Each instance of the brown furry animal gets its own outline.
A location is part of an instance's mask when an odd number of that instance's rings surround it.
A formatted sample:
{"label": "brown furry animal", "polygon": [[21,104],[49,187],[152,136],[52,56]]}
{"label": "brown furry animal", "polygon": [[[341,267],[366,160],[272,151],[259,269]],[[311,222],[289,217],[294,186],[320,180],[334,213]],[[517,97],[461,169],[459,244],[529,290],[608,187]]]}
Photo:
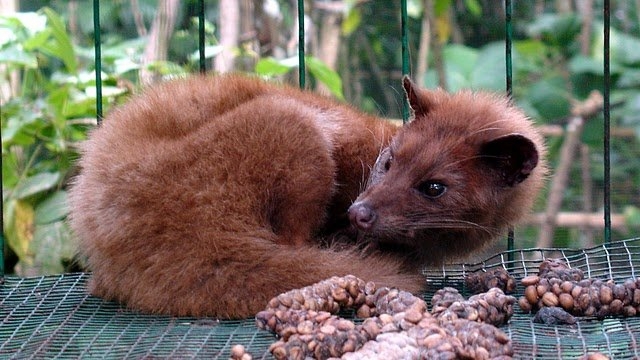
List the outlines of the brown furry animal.
{"label": "brown furry animal", "polygon": [[[111,112],[101,127],[92,132],[83,149],[80,173],[70,190],[71,226],[80,240],[79,249],[93,273],[90,293],[149,313],[234,318],[250,317],[263,308],[271,297],[293,288],[302,287],[335,275],[350,274],[385,285],[417,292],[424,284],[418,270],[422,264],[469,252],[488,242],[527,211],[540,187],[544,171],[539,159],[545,154],[542,139],[522,113],[501,97],[465,92],[456,95],[418,90],[408,79],[403,82],[416,118],[401,130],[390,123],[359,112],[350,107],[310,93],[238,75],[197,76],[156,86]],[[352,245],[345,239],[347,215],[364,234]],[[322,248],[337,230],[341,235],[340,244]],[[374,166],[369,187],[350,208]]]}

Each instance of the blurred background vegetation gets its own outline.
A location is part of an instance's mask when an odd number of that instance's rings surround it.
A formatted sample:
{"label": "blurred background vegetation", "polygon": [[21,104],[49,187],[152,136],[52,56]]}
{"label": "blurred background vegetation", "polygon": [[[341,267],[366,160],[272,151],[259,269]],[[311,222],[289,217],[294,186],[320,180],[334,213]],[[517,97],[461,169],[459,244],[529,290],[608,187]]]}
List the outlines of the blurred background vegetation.
{"label": "blurred background vegetation", "polygon": [[[76,169],[77,145],[96,124],[96,98],[92,1],[28,1],[0,0],[0,97],[2,128],[3,222],[6,270],[24,276],[73,270],[74,244],[66,224],[66,188]],[[513,98],[547,134],[553,172],[548,185],[527,225],[516,228],[516,247],[586,247],[603,242],[603,117],[597,92],[603,92],[603,0],[539,0],[513,2]],[[309,88],[342,99],[372,113],[394,119],[400,118],[402,109],[401,72],[400,1],[310,0],[306,2],[305,37]],[[169,0],[124,0],[100,2],[104,111],[153,82],[198,71],[198,2]],[[503,2],[490,0],[408,0],[411,77],[428,88],[441,87],[454,91],[465,87],[505,92],[505,19]],[[205,2],[207,71],[214,72],[242,71],[281,81],[297,82],[297,10],[295,0],[222,0]],[[613,240],[640,235],[640,1],[611,1],[611,155]],[[504,249],[504,241],[490,252]]]}

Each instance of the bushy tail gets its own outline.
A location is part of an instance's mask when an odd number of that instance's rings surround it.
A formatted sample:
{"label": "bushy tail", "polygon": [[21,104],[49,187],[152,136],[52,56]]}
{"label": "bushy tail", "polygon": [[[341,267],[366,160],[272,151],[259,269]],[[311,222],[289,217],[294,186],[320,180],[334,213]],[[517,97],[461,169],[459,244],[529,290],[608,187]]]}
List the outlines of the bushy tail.
{"label": "bushy tail", "polygon": [[363,257],[355,250],[342,251],[315,248],[311,246],[295,247],[280,245],[261,239],[235,236],[220,243],[230,244],[229,248],[207,249],[212,252],[211,256],[189,256],[188,251],[175,254],[172,264],[159,264],[143,270],[131,267],[118,278],[112,277],[113,269],[94,269],[93,294],[125,302],[130,307],[148,312],[169,314],[181,316],[208,316],[224,318],[247,318],[264,309],[271,298],[289,290],[306,286],[334,276],[354,275],[366,281],[374,281],[377,285],[396,287],[412,292],[418,292],[424,285],[424,278],[418,273],[403,273],[401,263],[396,260],[378,255]]}

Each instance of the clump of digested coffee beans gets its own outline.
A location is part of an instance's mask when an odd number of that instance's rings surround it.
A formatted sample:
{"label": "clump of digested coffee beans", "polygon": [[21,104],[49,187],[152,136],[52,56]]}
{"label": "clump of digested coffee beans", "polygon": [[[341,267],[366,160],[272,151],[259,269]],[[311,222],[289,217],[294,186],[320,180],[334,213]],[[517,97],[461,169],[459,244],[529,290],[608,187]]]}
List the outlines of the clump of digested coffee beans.
{"label": "clump of digested coffee beans", "polygon": [[628,279],[622,283],[617,283],[612,280],[585,279],[582,272],[578,269],[570,269],[562,260],[545,260],[540,266],[538,275],[531,275],[522,279],[521,283],[525,287],[524,294],[518,301],[520,308],[525,312],[534,312],[546,307],[558,307],[575,316],[595,316],[599,318],[618,315],[625,316],[636,316],[640,311],[640,278]]}
{"label": "clump of digested coffee beans", "polygon": [[[489,324],[459,319],[451,321],[441,321],[443,327],[449,332],[454,334],[461,342],[463,348],[456,359],[510,359],[513,354],[512,344],[510,338],[503,332],[494,326]],[[426,357],[430,359],[436,357]]]}
{"label": "clump of digested coffee beans", "polygon": [[[402,347],[403,354],[410,358],[464,358],[469,357],[481,359],[493,357],[511,358],[512,353],[511,342],[503,332],[491,325],[460,318],[453,320],[442,320],[433,316],[428,312],[426,303],[421,299],[403,291],[384,287],[377,289],[374,283],[366,283],[352,276],[340,278],[335,277],[307,287],[282,294],[271,300],[265,310],[257,314],[256,319],[258,327],[272,330],[280,336],[280,340],[270,346],[270,350],[276,359],[304,359],[309,357],[320,359],[343,357],[353,359],[374,357],[393,358],[392,354],[398,354],[397,349]],[[365,314],[369,316],[360,325],[336,315],[338,310],[351,307],[357,309],[357,315]]]}
{"label": "clump of digested coffee beans", "polygon": [[579,281],[583,279],[584,277],[583,271],[577,268],[572,268],[568,267],[566,263],[560,259],[547,259],[539,265],[539,269],[538,276],[548,278],[556,278],[562,280],[568,280]]}
{"label": "clump of digested coffee beans", "polygon": [[456,289],[448,287],[439,290],[435,293],[432,299],[432,314],[436,317],[448,321],[458,319],[464,319],[499,326],[505,324],[513,314],[513,304],[517,301],[514,297],[509,295],[505,295],[501,289],[497,288],[491,288],[487,292],[471,296],[467,301],[460,295]]}
{"label": "clump of digested coffee beans", "polygon": [[466,275],[464,280],[466,288],[473,294],[477,294],[485,292],[492,288],[500,288],[504,293],[509,294],[514,292],[516,288],[516,280],[510,275],[506,269],[502,268],[496,268],[491,270],[474,272]]}
{"label": "clump of digested coffee beans", "polygon": [[576,324],[576,318],[561,308],[559,307],[544,307],[537,312],[533,319],[533,323],[541,323],[551,325]]}

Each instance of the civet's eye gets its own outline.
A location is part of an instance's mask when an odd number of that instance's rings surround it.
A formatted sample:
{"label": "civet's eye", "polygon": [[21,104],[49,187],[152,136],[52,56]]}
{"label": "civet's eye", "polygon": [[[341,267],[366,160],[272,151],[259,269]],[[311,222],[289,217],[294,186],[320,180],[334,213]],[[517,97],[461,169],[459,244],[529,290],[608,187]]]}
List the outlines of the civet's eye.
{"label": "civet's eye", "polygon": [[444,184],[434,181],[425,181],[418,186],[418,190],[425,196],[433,199],[437,198],[441,196],[445,193],[447,188]]}

